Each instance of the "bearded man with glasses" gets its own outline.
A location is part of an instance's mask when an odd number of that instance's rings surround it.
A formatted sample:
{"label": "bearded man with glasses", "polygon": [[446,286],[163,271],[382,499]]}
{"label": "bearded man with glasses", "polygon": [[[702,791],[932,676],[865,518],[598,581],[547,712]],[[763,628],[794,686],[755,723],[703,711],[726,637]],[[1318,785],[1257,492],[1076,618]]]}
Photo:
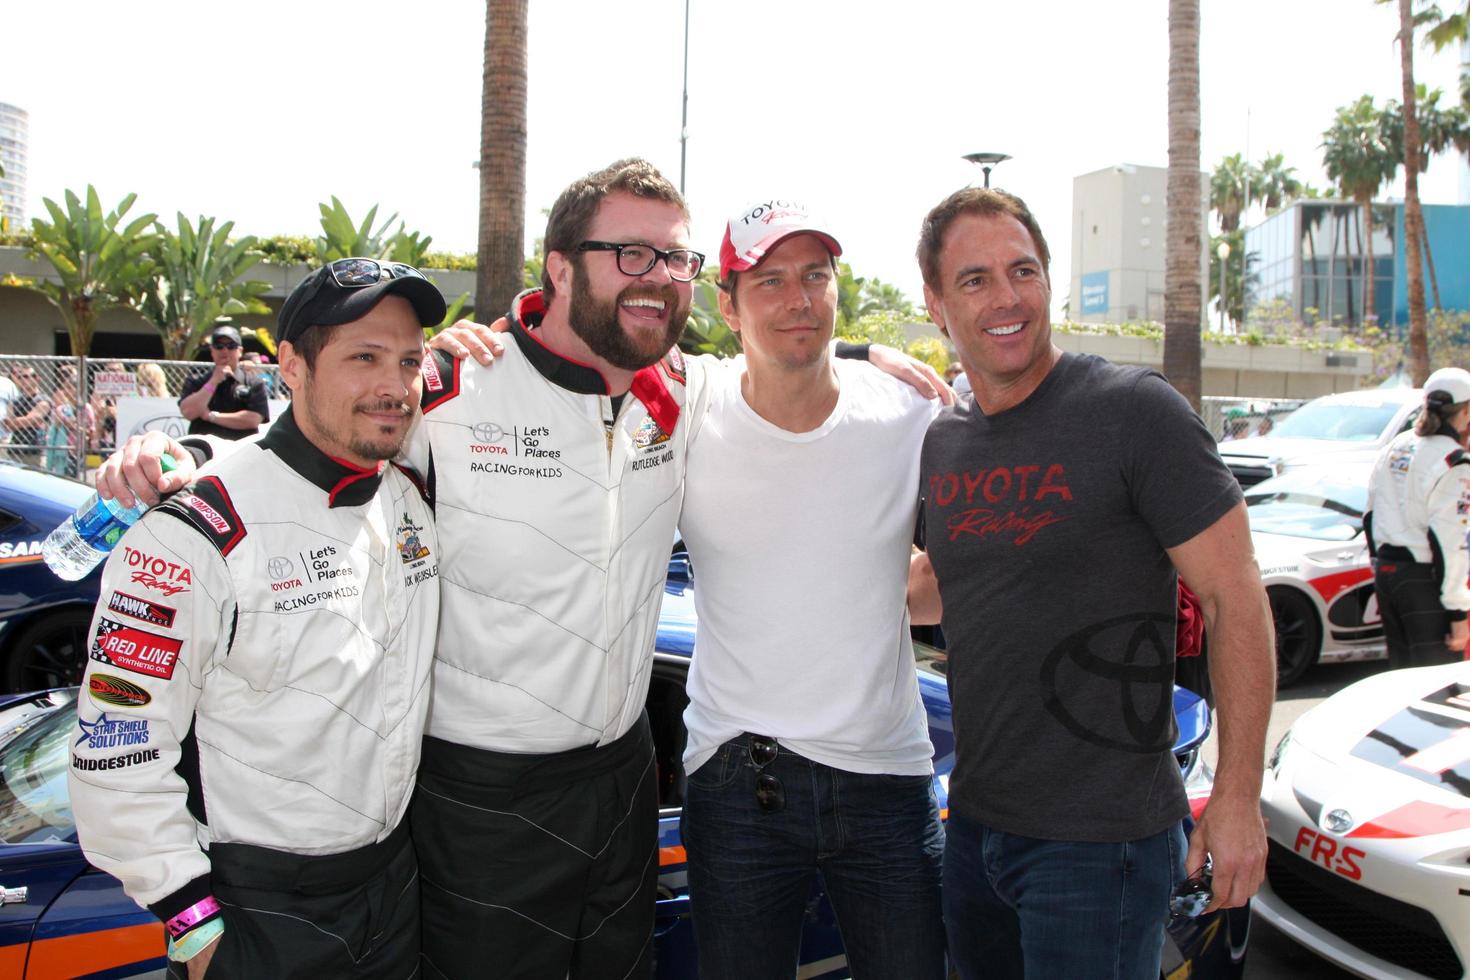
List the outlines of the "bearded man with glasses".
{"label": "bearded man with glasses", "polygon": [[270,417],[267,390],[263,381],[246,379],[239,365],[242,350],[240,333],[231,325],[220,325],[211,333],[209,350],[213,365],[212,370],[192,373],[184,383],[179,403],[181,414],[191,422],[188,431],[190,435],[211,435],[230,440],[242,439],[255,434]]}

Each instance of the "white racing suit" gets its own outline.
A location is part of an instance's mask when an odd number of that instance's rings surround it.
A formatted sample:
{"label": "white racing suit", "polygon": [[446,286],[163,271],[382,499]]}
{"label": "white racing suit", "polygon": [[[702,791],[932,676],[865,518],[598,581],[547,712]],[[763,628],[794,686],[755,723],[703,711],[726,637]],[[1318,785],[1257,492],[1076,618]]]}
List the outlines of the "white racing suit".
{"label": "white racing suit", "polygon": [[[92,864],[121,879],[128,894],[166,921],[214,894],[228,924],[215,961],[219,975],[335,975],[335,960],[315,960],[307,947],[328,930],[327,945],[351,945],[349,964],[369,962],[385,925],[417,957],[417,903],[412,896],[387,896],[380,921],[345,923],[309,906],[277,910],[277,923],[311,917],[316,921],[260,930],[232,914],[231,886],[292,889],[317,880],[316,899],[393,865],[398,876],[414,873],[403,820],[413,788],[427,710],[432,645],[439,609],[437,570],[440,557],[430,502],[418,477],[395,466],[359,471],[325,455],[304,438],[288,411],[263,438],[205,469],[189,488],[149,512],[126,534],[107,563],[94,618],[69,782],[81,846]],[[222,883],[221,857],[231,853],[229,880]]]}
{"label": "white racing suit", "polygon": [[410,459],[422,460],[432,445],[443,557],[443,609],[434,669],[435,689],[412,823],[423,879],[425,975],[471,977],[491,962],[498,977],[618,977],[648,975],[656,877],[657,805],[650,738],[643,715],[670,549],[682,503],[686,446],[705,409],[702,370],[672,351],[662,362],[638,372],[628,395],[612,399],[599,372],[551,352],[537,338],[542,296],[535,290],[516,299],[504,352],[489,369],[440,354],[426,362],[422,421],[409,442]]}
{"label": "white racing suit", "polygon": [[1454,438],[1440,434],[1422,437],[1411,431],[1400,434],[1383,450],[1370,477],[1368,509],[1365,521],[1374,555],[1375,585],[1392,667],[1422,666],[1460,659],[1460,654],[1444,646],[1450,620],[1464,620],[1470,607],[1470,561],[1465,538],[1470,525],[1470,457]]}

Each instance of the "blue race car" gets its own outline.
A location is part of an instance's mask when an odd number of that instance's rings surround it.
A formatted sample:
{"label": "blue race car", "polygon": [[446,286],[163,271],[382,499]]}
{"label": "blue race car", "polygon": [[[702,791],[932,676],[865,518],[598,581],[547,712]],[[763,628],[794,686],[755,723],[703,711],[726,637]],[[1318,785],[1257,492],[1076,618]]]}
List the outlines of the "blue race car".
{"label": "blue race car", "polygon": [[46,536],[88,498],[92,491],[86,484],[0,460],[0,692],[23,692],[79,684],[86,662],[85,642],[100,584],[100,568],[74,583],[56,577],[42,561],[40,547]]}
{"label": "blue race car", "polygon": [[[164,976],[164,938],[159,921],[125,897],[117,880],[88,866],[77,846],[66,789],[69,748],[76,732],[75,689],[70,687],[0,702],[0,884],[6,888],[0,910],[0,976],[34,980],[91,975],[110,977]],[[684,853],[678,829],[684,782],[682,765],[684,688],[695,636],[693,590],[687,557],[673,557],[661,616],[647,707],[655,741],[660,799],[660,872],[656,930],[657,977],[664,980],[697,976]],[[1241,976],[1249,925],[1248,909],[1195,919],[1178,919],[1170,927],[1164,950],[1164,978],[1220,978]],[[954,748],[943,651],[916,642],[919,681],[935,748],[936,790],[943,815]],[[1197,753],[1209,730],[1209,710],[1197,696],[1176,687],[1173,706],[1181,733],[1175,748],[1196,815],[1209,797],[1211,773]],[[811,896],[798,977],[835,978],[849,975],[834,914],[818,882]]]}

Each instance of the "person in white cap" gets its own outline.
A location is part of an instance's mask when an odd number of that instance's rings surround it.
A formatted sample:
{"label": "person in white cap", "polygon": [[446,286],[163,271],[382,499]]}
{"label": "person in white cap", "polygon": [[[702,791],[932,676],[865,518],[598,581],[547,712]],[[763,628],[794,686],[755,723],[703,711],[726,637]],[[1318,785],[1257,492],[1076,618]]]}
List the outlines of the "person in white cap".
{"label": "person in white cap", "polygon": [[1437,370],[1425,381],[1425,403],[1412,431],[1402,433],[1381,452],[1370,479],[1368,508],[1364,520],[1370,551],[1374,555],[1375,583],[1392,668],[1424,666],[1462,659],[1470,633],[1467,617],[1470,606],[1466,536],[1470,521],[1470,456],[1461,445],[1470,425],[1470,371],[1452,367]]}
{"label": "person in white cap", "polygon": [[701,978],[792,978],[813,880],[820,872],[838,918],[850,969],[860,978],[941,978],[945,975],[940,883],[943,835],[932,785],[932,749],[917,684],[904,595],[917,511],[919,447],[937,407],[909,386],[860,361],[834,358],[830,351],[836,316],[838,241],[803,203],[779,198],[758,201],[729,220],[720,255],[720,310],[744,348],[744,366],[711,371],[707,419],[691,444],[680,527],[698,577],[696,650],[688,679],[686,794],[682,825]]}

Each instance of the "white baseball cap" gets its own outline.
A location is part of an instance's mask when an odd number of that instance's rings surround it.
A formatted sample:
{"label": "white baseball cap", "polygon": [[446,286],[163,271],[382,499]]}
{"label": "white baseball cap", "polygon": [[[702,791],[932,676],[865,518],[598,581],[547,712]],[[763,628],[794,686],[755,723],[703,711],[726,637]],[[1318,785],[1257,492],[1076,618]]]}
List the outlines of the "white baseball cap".
{"label": "white baseball cap", "polygon": [[1450,404],[1458,404],[1470,402],[1470,371],[1456,367],[1447,367],[1436,370],[1426,380],[1423,387],[1427,397],[1435,392],[1443,392],[1450,396]]}
{"label": "white baseball cap", "polygon": [[720,251],[720,279],[728,281],[731,274],[748,270],[759,264],[770,251],[786,238],[799,234],[812,234],[821,240],[835,258],[841,256],[842,249],[835,237],[825,230],[826,222],[812,214],[805,204],[782,198],[769,198],[751,205],[729,220]]}

